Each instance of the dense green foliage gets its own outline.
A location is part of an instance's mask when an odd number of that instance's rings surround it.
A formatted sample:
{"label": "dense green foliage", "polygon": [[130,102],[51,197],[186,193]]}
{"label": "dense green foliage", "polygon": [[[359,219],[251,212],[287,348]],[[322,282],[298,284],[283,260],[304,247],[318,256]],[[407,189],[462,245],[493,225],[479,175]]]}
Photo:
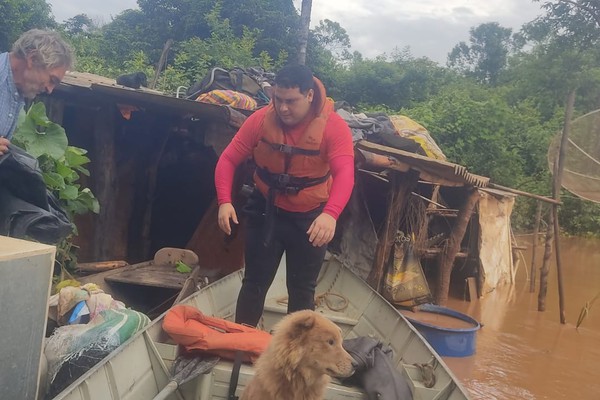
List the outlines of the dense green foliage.
{"label": "dense green foliage", "polygon": [[[600,108],[600,7],[596,1],[582,0],[541,1],[547,13],[516,32],[492,22],[470,28],[470,41],[458,43],[448,56],[448,66],[441,66],[426,58],[414,58],[407,49],[369,59],[351,50],[351,38],[339,23],[329,20],[319,21],[309,35],[307,62],[324,82],[331,96],[338,100],[346,100],[358,110],[377,110],[408,115],[426,127],[451,161],[463,164],[476,173],[490,176],[493,182],[544,195],[549,194],[551,178],[547,166],[548,142],[561,130],[566,94],[577,89],[576,116]],[[197,81],[212,67],[257,66],[272,70],[295,58],[300,17],[291,0],[138,0],[139,9],[124,11],[107,24],[100,26],[83,14],[59,24],[78,52],[78,70],[114,77],[123,72],[143,71],[152,78],[165,43],[171,38],[174,42],[168,53],[167,66],[160,71],[157,88],[173,93],[178,86],[188,86]],[[561,220],[563,228],[571,234],[600,234],[598,206],[584,202],[564,193]],[[18,4],[31,5],[31,13],[9,14],[11,34],[0,33],[0,41],[14,38],[25,15],[37,15],[43,25],[51,25],[44,20],[43,1],[33,0],[25,2],[8,1],[0,5],[0,10]],[[532,200],[519,199],[514,212],[515,227],[525,229],[531,226],[535,204]]]}
{"label": "dense green foliage", "polygon": [[[99,203],[89,188],[83,188],[79,182],[81,174],[89,176],[89,172],[85,166],[91,161],[86,155],[86,150],[68,145],[68,140],[64,128],[48,119],[44,103],[39,102],[33,104],[21,120],[13,138],[13,142],[24,149],[38,160],[42,175],[48,189],[54,193],[72,220],[76,214],[83,214],[90,212],[99,213]],[[76,258],[72,241],[73,236],[71,235],[58,244],[56,260],[60,265],[71,270],[76,264]]]}
{"label": "dense green foliage", "polygon": [[0,27],[0,53],[10,49],[13,43],[18,37],[23,32],[33,28],[48,28],[57,26],[51,15],[51,6],[43,0],[0,0],[0,16],[1,20]]}

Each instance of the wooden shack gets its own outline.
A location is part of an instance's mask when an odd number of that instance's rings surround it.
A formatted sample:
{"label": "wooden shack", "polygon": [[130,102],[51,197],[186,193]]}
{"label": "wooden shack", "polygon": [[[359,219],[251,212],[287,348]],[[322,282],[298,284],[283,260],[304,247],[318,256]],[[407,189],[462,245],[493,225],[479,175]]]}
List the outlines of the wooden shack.
{"label": "wooden shack", "polygon": [[[207,104],[165,95],[160,92],[143,88],[131,89],[117,84],[114,80],[87,73],[69,72],[51,95],[44,98],[50,118],[65,128],[70,144],[88,150],[90,177],[83,184],[91,188],[101,204],[99,215],[88,214],[77,221],[79,233],[76,241],[79,246],[78,261],[124,260],[134,263],[151,259],[156,251],[165,246],[189,248],[195,251],[207,268],[219,268],[225,273],[238,269],[243,265],[238,241],[225,240],[216,228],[214,170],[218,156],[229,142],[245,118],[241,111],[230,107]],[[199,229],[213,234],[202,234]]]}

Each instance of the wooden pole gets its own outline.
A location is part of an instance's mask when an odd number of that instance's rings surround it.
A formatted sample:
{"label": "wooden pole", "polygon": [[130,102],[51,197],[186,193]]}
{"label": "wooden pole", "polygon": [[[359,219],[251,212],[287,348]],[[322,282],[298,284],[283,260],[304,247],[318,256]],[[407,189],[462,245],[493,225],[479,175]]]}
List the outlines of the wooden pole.
{"label": "wooden pole", "polygon": [[536,277],[535,262],[536,264],[536,250],[538,243],[539,237],[539,228],[541,219],[542,203],[538,200],[537,206],[534,229],[533,236],[532,255],[530,273],[530,288],[529,290],[531,294],[535,291]]}
{"label": "wooden pole", "polygon": [[452,229],[448,243],[440,257],[436,295],[435,300],[438,305],[444,306],[447,302],[452,269],[457,253],[459,252],[461,243],[463,239],[469,222],[475,208],[479,200],[479,191],[475,188],[471,188],[468,196],[465,202],[459,211],[454,225]]}
{"label": "wooden pole", "polygon": [[526,197],[528,197],[548,203],[553,204],[561,204],[559,200],[530,193],[511,188],[496,184],[490,182],[487,186],[488,187],[493,189],[497,189]]}
{"label": "wooden pole", "polygon": [[547,291],[548,280],[549,266],[549,261],[552,254],[552,243],[554,230],[553,227],[553,213],[550,213],[548,224],[545,237],[545,250],[542,265],[540,269],[540,284],[538,298],[538,311],[545,311],[546,307],[545,302]]}
{"label": "wooden pole", "polygon": [[386,218],[384,225],[380,231],[372,269],[367,279],[368,282],[375,290],[380,291],[384,274],[393,246],[400,223],[400,218],[408,200],[418,181],[420,174],[416,171],[412,170],[407,173],[393,173],[390,178],[390,187],[388,197],[388,206]]}
{"label": "wooden pole", "polygon": [[[553,198],[559,201],[562,184],[562,179],[566,149],[569,135],[575,100],[576,91],[572,90],[568,95],[560,147],[558,156],[555,162],[555,174],[553,184]],[[560,229],[558,215],[558,205],[554,204],[552,208],[555,246],[558,286],[559,304],[560,320],[561,324],[566,324],[565,305],[563,282],[562,265],[560,254],[560,247],[559,243],[560,235]]]}

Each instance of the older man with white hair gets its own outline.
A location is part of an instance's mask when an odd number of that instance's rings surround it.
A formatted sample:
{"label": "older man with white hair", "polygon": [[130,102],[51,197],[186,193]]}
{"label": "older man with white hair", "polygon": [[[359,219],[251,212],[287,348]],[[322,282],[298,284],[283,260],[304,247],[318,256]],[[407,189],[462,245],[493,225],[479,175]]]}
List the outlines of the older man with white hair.
{"label": "older man with white hair", "polygon": [[11,51],[0,54],[0,155],[6,152],[17,123],[18,116],[25,103],[25,99],[32,99],[41,93],[51,93],[56,86],[61,82],[67,70],[72,68],[74,61],[72,49],[61,37],[57,32],[37,29],[32,29],[20,36],[14,44]]}

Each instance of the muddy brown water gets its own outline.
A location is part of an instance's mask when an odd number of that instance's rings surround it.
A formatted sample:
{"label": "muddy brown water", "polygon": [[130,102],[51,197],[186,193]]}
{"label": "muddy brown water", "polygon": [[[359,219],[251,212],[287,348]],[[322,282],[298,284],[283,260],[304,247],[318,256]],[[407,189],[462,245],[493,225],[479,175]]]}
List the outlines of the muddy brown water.
{"label": "muddy brown water", "polygon": [[[590,312],[578,330],[575,326],[581,309],[600,292],[600,240],[575,238],[561,238],[566,314],[567,324],[560,325],[556,271],[553,255],[550,273],[545,312],[537,312],[539,284],[533,294],[529,292],[530,251],[523,252],[524,259],[519,263],[515,286],[505,286],[485,295],[481,300],[469,302],[451,298],[448,307],[466,313],[481,322],[484,326],[478,331],[476,355],[464,358],[443,357],[446,363],[468,391],[473,399],[507,400],[518,399],[532,400],[551,399],[588,399],[593,400],[600,399],[600,299],[591,307]],[[536,283],[539,283],[539,267],[543,256],[543,248],[537,247]],[[531,236],[518,237],[519,244],[530,244]]]}

